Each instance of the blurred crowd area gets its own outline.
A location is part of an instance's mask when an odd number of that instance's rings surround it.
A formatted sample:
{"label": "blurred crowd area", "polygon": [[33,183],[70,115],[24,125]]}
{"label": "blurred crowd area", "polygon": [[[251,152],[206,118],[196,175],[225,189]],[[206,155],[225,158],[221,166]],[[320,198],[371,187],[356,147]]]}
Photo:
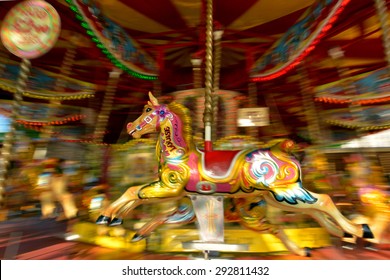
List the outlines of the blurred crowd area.
{"label": "blurred crowd area", "polygon": [[[157,164],[154,153],[155,149],[155,142],[141,142],[132,145],[122,145],[117,147],[97,146],[65,151],[63,147],[51,147],[51,151],[39,148],[34,152],[24,150],[19,153],[15,153],[9,163],[4,186],[1,197],[1,214],[0,221],[22,215],[40,215],[44,218],[70,219],[75,216],[88,218],[89,214],[92,210],[102,208],[104,203],[116,199],[128,188],[135,185],[151,181],[157,176]],[[65,208],[69,208],[70,214],[64,216]]]}

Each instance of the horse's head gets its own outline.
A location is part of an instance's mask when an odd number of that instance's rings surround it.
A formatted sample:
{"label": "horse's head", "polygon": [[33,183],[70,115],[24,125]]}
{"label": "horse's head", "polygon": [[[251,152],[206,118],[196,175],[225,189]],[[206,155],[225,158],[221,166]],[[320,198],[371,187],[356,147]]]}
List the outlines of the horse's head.
{"label": "horse's head", "polygon": [[157,99],[153,96],[151,92],[149,92],[149,102],[145,105],[141,116],[140,116],[133,122],[127,124],[127,133],[135,138],[140,138],[142,135],[158,131],[160,127],[160,123],[165,120],[168,108],[165,104],[160,105]]}

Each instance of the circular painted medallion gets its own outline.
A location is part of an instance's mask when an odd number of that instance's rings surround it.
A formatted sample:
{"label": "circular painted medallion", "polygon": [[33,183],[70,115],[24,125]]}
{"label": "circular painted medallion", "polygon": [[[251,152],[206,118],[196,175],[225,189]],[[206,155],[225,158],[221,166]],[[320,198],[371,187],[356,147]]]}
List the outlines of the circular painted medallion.
{"label": "circular painted medallion", "polygon": [[9,11],[4,19],[1,30],[1,39],[5,47],[13,54],[21,58],[30,59],[39,57],[49,51],[55,44],[58,38],[60,31],[60,18],[56,10],[48,3],[44,1],[32,1],[25,1],[18,4]]}

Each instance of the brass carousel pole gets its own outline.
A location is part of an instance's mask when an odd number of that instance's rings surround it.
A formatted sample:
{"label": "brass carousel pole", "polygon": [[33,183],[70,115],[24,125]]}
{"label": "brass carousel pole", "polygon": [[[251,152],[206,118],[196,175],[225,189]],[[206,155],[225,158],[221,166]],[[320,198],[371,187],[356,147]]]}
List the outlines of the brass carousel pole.
{"label": "brass carousel pole", "polygon": [[14,94],[14,98],[11,117],[10,118],[11,122],[10,127],[10,131],[6,134],[3,142],[3,146],[1,150],[0,169],[0,202],[2,202],[2,196],[4,192],[5,181],[7,174],[7,170],[10,163],[12,152],[13,147],[15,142],[16,130],[17,122],[16,121],[19,117],[23,99],[23,93],[26,87],[26,83],[30,72],[31,64],[30,60],[23,58],[21,63],[19,76],[17,81],[16,90]]}
{"label": "brass carousel pole", "polygon": [[223,30],[217,30],[213,32],[214,38],[214,48],[215,54],[214,52],[215,57],[214,62],[215,64],[213,70],[214,70],[213,77],[213,81],[212,104],[212,125],[214,129],[212,131],[212,141],[216,141],[218,128],[217,129],[218,119],[218,103],[219,95],[218,93],[219,89],[221,61],[221,39],[223,34]]}
{"label": "brass carousel pole", "polygon": [[211,133],[211,128],[213,116],[212,107],[213,74],[213,4],[212,0],[206,0],[206,45],[205,70],[205,106],[203,119],[205,130],[204,142],[206,151],[212,150]]}

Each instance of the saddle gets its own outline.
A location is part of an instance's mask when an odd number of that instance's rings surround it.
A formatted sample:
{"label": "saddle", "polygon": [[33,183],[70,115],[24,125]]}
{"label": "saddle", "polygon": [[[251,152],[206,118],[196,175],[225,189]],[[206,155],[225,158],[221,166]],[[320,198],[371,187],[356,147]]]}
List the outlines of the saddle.
{"label": "saddle", "polygon": [[201,162],[203,166],[204,171],[211,177],[223,177],[228,174],[232,165],[235,157],[243,151],[241,150],[232,150],[234,151],[228,150],[225,151],[221,150],[214,150],[212,151],[206,151],[208,152],[201,151]]}

